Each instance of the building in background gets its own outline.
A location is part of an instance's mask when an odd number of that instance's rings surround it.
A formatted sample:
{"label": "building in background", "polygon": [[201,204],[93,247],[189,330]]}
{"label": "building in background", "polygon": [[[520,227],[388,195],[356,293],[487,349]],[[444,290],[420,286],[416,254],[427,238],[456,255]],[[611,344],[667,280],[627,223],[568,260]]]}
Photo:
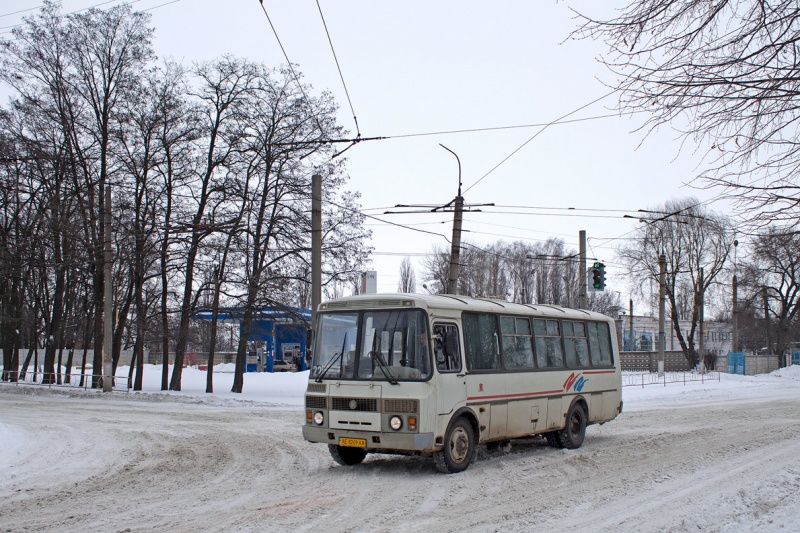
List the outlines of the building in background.
{"label": "building in background", "polygon": [[[622,351],[633,351],[654,352],[658,351],[658,317],[633,315],[632,334],[631,330],[631,316],[623,312],[616,320],[619,344]],[[729,322],[704,321],[704,350],[707,355],[720,356],[726,355],[732,349],[732,326]],[[665,327],[666,341],[666,351],[676,351],[682,349],[674,330],[671,320],[667,319]],[[689,321],[679,321],[680,328],[685,339],[689,337],[689,330],[691,325]],[[695,334],[695,347],[699,350],[699,326]]]}
{"label": "building in background", "polygon": [[367,271],[361,274],[361,294],[377,294],[377,271]]}

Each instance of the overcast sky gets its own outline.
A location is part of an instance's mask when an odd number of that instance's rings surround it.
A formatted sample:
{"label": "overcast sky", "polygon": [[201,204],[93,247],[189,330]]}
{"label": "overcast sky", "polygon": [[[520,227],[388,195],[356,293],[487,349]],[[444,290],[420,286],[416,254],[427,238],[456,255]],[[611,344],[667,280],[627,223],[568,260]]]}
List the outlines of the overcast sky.
{"label": "overcast sky", "polygon": [[[568,247],[578,249],[578,230],[585,229],[589,238],[588,255],[608,264],[607,290],[618,290],[625,302],[631,289],[614,263],[614,249],[639,223],[622,215],[688,196],[711,201],[715,193],[685,186],[701,169],[702,150],[680,140],[676,131],[662,130],[647,137],[636,131],[644,116],[596,118],[611,114],[617,97],[602,83],[614,81],[596,59],[606,48],[601,42],[567,40],[577,23],[570,7],[597,15],[596,2],[541,0],[456,1],[302,0],[264,0],[264,5],[286,53],[316,92],[330,91],[340,106],[339,122],[355,136],[354,112],[362,137],[389,136],[393,139],[360,143],[346,152],[350,189],[360,191],[365,212],[384,220],[439,234],[422,233],[369,219],[379,292],[396,292],[401,259],[408,254],[415,265],[435,245],[447,246],[452,228],[452,214],[382,215],[394,204],[445,204],[455,197],[458,185],[458,162],[440,143],[459,155],[464,195],[467,204],[495,203],[496,207],[465,215],[463,239],[476,244],[562,238]],[[285,63],[284,55],[258,0],[136,0],[133,7],[150,12],[156,32],[155,47],[160,58],[171,57],[188,65],[230,53],[275,66]],[[3,0],[0,9],[0,33],[19,22],[26,13],[10,13],[42,5],[40,0]],[[117,4],[120,0],[63,0],[63,12]],[[431,135],[419,134],[546,124],[566,115],[571,122],[549,126]],[[353,105],[351,110],[326,33],[320,7]],[[423,292],[424,272],[417,267],[418,291]],[[720,202],[707,204],[712,210],[726,210]]]}

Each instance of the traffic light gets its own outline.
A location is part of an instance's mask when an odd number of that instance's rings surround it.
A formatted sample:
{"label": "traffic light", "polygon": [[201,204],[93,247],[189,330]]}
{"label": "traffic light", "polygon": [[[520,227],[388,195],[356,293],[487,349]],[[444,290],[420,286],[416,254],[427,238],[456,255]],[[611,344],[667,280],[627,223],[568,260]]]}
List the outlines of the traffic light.
{"label": "traffic light", "polygon": [[605,265],[599,262],[595,262],[592,267],[590,271],[591,275],[590,290],[597,291],[604,291],[605,283]]}

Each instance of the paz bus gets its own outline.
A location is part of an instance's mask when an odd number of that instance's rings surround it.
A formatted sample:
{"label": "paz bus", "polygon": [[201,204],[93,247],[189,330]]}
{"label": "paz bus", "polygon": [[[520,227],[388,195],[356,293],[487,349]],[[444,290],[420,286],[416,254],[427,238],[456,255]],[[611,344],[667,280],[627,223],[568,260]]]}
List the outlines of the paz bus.
{"label": "paz bus", "polygon": [[322,303],[317,314],[313,356],[305,398],[304,439],[312,443],[327,443],[332,458],[341,465],[359,465],[369,453],[412,454],[432,457],[438,470],[451,474],[465,470],[475,458],[477,445],[497,446],[515,438],[542,435],[553,448],[579,448],[584,441],[586,425],[607,423],[622,411],[620,363],[613,319],[598,313],[546,305],[526,305],[457,295],[375,294],[347,297]]}

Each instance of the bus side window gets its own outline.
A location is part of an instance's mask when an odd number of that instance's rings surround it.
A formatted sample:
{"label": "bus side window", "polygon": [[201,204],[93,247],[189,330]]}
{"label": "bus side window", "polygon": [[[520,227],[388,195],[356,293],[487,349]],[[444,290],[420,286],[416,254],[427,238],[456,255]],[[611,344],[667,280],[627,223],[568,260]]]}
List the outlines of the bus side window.
{"label": "bus side window", "polygon": [[562,329],[567,367],[572,368],[583,368],[589,366],[589,348],[586,336],[586,328],[584,322],[566,320],[562,322]]}
{"label": "bus side window", "polygon": [[534,319],[534,332],[537,364],[540,369],[557,368],[563,368],[564,364],[562,345],[561,333],[558,320]]}
{"label": "bus side window", "polygon": [[613,364],[611,343],[608,325],[606,323],[594,322],[587,323],[588,329],[589,342],[591,350],[591,361],[593,366],[609,366]]}
{"label": "bus side window", "polygon": [[494,314],[465,312],[462,315],[462,323],[464,330],[464,341],[468,367],[469,371],[480,370],[498,370],[501,366],[499,347],[499,342],[496,317]]}
{"label": "bus side window", "polygon": [[435,354],[437,369],[441,372],[456,372],[461,371],[461,356],[459,347],[457,326],[450,324],[436,324],[434,327],[434,340]]}

